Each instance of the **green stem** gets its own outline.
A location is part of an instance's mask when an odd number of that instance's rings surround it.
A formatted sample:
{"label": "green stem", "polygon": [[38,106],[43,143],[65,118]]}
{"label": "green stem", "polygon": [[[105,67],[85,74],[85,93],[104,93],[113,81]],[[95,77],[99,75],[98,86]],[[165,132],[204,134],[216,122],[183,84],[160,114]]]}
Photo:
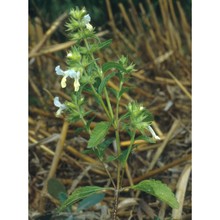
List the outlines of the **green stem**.
{"label": "green stem", "polygon": [[[110,114],[108,114],[108,117],[112,118],[110,119],[113,120],[114,116],[111,104],[108,93],[106,87],[104,89],[104,93],[105,95],[108,108],[108,112],[110,112]],[[86,39],[84,39],[85,44],[88,52],[94,62],[95,65],[98,72],[99,74],[100,70],[99,72],[100,69],[96,62],[94,56],[93,57],[93,53],[90,52],[89,49],[89,45]],[[103,79],[103,75],[100,75],[100,78]],[[105,110],[106,112],[106,109]]]}
{"label": "green stem", "polygon": [[103,101],[103,99],[101,97],[96,91],[93,85],[91,83],[90,86],[91,87],[94,94],[99,101],[101,105],[106,113],[108,118],[109,118],[110,121],[112,121],[112,117],[111,114],[110,114],[108,109]]}
{"label": "green stem", "polygon": [[106,99],[106,103],[107,101],[108,108],[110,112],[111,117],[113,120],[114,116],[111,104],[110,100],[106,87],[104,88],[104,92]]}
{"label": "green stem", "polygon": [[77,110],[80,112],[80,118],[85,126],[86,130],[89,134],[90,136],[91,134],[91,130],[89,126],[87,126],[87,124],[86,120],[85,120],[83,115],[81,113],[80,109]]}
{"label": "green stem", "polygon": [[[113,220],[116,220],[117,216],[118,203],[119,193],[122,186],[122,176],[125,174],[121,173],[122,170],[121,163],[118,159],[117,166],[117,186],[115,190],[114,208],[113,211]],[[116,107],[115,114],[115,125],[114,123],[115,129],[116,142],[117,152],[117,157],[119,157],[121,153],[120,141],[119,128],[119,107],[120,97],[117,97]],[[120,82],[119,88],[119,92],[121,90],[123,83],[124,82]]]}
{"label": "green stem", "polygon": [[[136,131],[132,132],[131,140],[130,143],[126,157],[125,161],[126,161],[127,164],[127,162],[128,158],[132,150],[133,145],[135,140],[135,136],[136,132],[134,132]],[[125,170],[125,168],[126,164],[124,164],[123,163],[122,172],[121,178],[120,182],[124,182],[123,181]]]}
{"label": "green stem", "polygon": [[135,136],[136,132],[134,131],[133,130],[131,138],[130,143],[126,157],[126,161],[125,159],[126,162],[130,154],[135,140]]}
{"label": "green stem", "polygon": [[[118,203],[119,193],[121,186],[121,163],[118,159],[117,164],[117,185],[115,189],[115,195],[113,211],[113,220],[116,220],[117,216]],[[118,112],[118,108],[119,106],[117,101],[116,107],[115,124],[114,123],[115,131],[116,141],[117,153],[117,157],[119,157],[121,153],[120,141],[119,128]]]}
{"label": "green stem", "polygon": [[[90,84],[91,87],[95,96],[97,97],[106,113],[109,119],[113,122],[113,126],[115,130],[116,141],[117,153],[117,157],[119,157],[121,153],[120,141],[119,128],[119,107],[120,97],[117,97],[116,109],[115,114],[115,118],[113,111],[108,92],[105,86],[104,90],[104,94],[106,99],[107,107],[106,106],[103,101],[102,97],[98,94],[92,84]],[[121,176],[121,172],[122,168],[121,163],[118,159],[117,166],[117,185],[115,186],[114,182],[112,179],[110,173],[109,176],[115,189],[115,196],[113,212],[113,219],[116,220],[117,216],[118,201],[121,184],[122,177]],[[103,79],[103,75],[100,70],[100,68],[94,58],[93,53],[90,52],[89,43],[88,45],[87,39],[84,39],[85,44],[88,52],[92,59],[93,60],[98,72],[101,79],[102,81]],[[123,83],[124,82],[120,82],[119,91],[121,90]]]}
{"label": "green stem", "polygon": [[[116,97],[117,101],[116,103],[115,118],[115,124],[114,124],[116,139],[117,153],[118,157],[121,153],[120,141],[119,130],[119,107],[120,97]],[[119,92],[121,90],[123,83],[124,82],[120,82],[119,88]]]}

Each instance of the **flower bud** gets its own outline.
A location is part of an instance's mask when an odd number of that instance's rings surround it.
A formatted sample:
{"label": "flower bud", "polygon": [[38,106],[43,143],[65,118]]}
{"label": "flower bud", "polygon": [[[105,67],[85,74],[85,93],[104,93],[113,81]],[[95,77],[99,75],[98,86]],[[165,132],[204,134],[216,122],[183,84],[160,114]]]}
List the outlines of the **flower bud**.
{"label": "flower bud", "polygon": [[81,59],[81,55],[76,48],[72,48],[72,49],[67,55],[67,59],[70,59],[68,60],[79,62]]}

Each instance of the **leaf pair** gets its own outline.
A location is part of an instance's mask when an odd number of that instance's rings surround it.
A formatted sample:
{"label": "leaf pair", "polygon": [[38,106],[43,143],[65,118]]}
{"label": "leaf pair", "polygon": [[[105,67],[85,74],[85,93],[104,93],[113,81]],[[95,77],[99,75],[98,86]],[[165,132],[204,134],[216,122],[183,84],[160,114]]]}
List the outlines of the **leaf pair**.
{"label": "leaf pair", "polygon": [[[179,207],[178,201],[176,200],[175,196],[169,187],[165,184],[160,181],[152,179],[150,180],[145,180],[135,185],[129,187],[129,189],[139,190],[154,196],[160,200],[166,203],[171,207],[175,209]],[[113,190],[113,188],[105,188],[97,186],[85,186],[77,189],[72,193],[69,197],[61,206],[58,210],[59,212],[67,208],[74,203],[75,203],[83,199],[95,194],[100,193],[106,190]]]}

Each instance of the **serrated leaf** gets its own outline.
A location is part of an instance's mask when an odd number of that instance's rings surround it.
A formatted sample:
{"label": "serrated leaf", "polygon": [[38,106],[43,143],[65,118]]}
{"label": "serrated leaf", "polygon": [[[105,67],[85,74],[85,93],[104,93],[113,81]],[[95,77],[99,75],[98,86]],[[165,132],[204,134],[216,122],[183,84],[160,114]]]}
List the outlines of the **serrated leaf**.
{"label": "serrated leaf", "polygon": [[97,145],[101,143],[107,134],[108,131],[111,124],[110,122],[99,122],[101,123],[97,123],[95,127],[92,132],[92,133],[88,142],[88,148],[92,148],[97,146]]}
{"label": "serrated leaf", "polygon": [[137,190],[143,191],[147,193],[156,197],[162,201],[166,203],[171,207],[177,209],[179,206],[178,201],[177,201],[175,196],[169,187],[165,184],[160,181],[151,179],[152,180],[146,180],[142,181],[138,184],[130,187],[131,188]]}
{"label": "serrated leaf", "polygon": [[109,80],[114,76],[115,76],[116,73],[114,72],[110,74],[109,74],[102,80],[100,85],[98,89],[98,93],[101,94],[102,94],[104,88]]}
{"label": "serrated leaf", "polygon": [[114,62],[107,62],[103,64],[102,68],[103,72],[105,72],[109,70],[115,68],[113,69],[117,69],[123,72],[126,72],[126,70],[121,64]]}
{"label": "serrated leaf", "polygon": [[97,186],[84,186],[86,187],[81,187],[76,189],[68,198],[59,208],[58,211],[59,212],[65,209],[71,205],[85,198],[97,193],[102,192],[105,190],[112,189],[110,188],[105,188]]}

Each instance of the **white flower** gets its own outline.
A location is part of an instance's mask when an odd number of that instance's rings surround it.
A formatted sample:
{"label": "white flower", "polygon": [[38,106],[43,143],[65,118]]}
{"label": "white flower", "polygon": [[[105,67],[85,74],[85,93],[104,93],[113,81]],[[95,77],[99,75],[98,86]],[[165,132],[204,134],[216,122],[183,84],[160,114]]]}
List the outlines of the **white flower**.
{"label": "white flower", "polygon": [[151,126],[147,126],[148,130],[149,130],[153,137],[154,138],[158,140],[160,140],[160,137],[156,135],[156,134],[152,128]]}
{"label": "white flower", "polygon": [[76,71],[72,69],[64,71],[61,69],[59,65],[55,68],[55,70],[57,75],[62,75],[63,77],[61,81],[61,87],[64,88],[66,87],[66,81],[67,77],[73,78],[75,79],[74,84],[75,91],[78,91],[80,86],[79,80],[80,78],[80,73],[78,70],[76,73]]}
{"label": "white flower", "polygon": [[59,100],[59,97],[55,97],[54,100],[54,105],[59,108],[56,113],[56,116],[60,116],[64,109],[66,109],[66,105],[61,103]]}
{"label": "white flower", "polygon": [[84,16],[82,20],[82,21],[84,24],[88,24],[91,20],[91,18],[89,14],[88,14]]}
{"label": "white flower", "polygon": [[90,24],[91,18],[89,14],[88,14],[84,16],[82,20],[82,21],[85,25],[88,30],[91,31],[93,30],[93,26]]}

